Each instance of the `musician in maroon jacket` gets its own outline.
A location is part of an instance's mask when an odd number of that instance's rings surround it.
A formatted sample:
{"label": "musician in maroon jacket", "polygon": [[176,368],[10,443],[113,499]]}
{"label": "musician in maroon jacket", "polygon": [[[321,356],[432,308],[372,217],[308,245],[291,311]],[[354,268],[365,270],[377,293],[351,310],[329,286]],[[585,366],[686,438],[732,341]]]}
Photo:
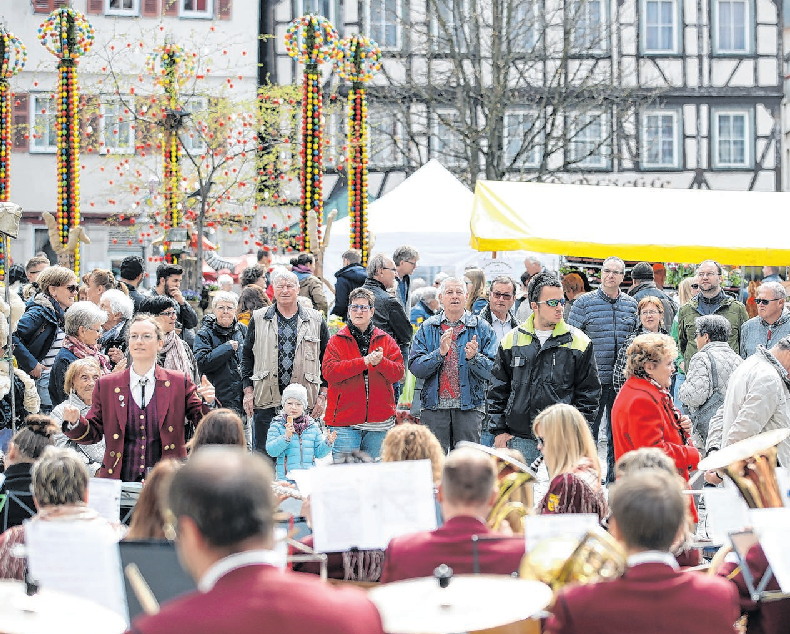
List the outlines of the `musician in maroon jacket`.
{"label": "musician in maroon jacket", "polygon": [[627,476],[612,487],[609,504],[611,510],[610,531],[624,546],[628,559],[628,566],[623,576],[616,580],[566,588],[558,594],[546,627],[547,634],[599,634],[617,632],[635,632],[645,634],[733,634],[735,621],[739,618],[738,595],[734,585],[722,579],[691,571],[681,572],[669,550],[685,518],[685,501],[678,479],[662,471],[646,469]]}
{"label": "musician in maroon jacket", "polygon": [[67,404],[63,413],[63,433],[79,444],[93,444],[104,438],[106,445],[103,463],[96,476],[134,482],[144,479],[147,471],[163,458],[186,458],[185,439],[185,418],[195,426],[214,404],[214,388],[204,377],[199,388],[181,372],[163,369],[156,364],[157,354],[162,347],[164,335],[158,323],[149,316],[139,315],[134,317],[129,330],[129,353],[133,362],[125,371],[104,376],[97,383],[94,390],[92,406],[86,417],[81,417],[79,409]]}
{"label": "musician in maroon jacket", "polygon": [[[517,570],[525,549],[524,536],[506,537],[493,532],[485,525],[485,520],[497,496],[497,475],[493,458],[484,452],[471,448],[462,447],[451,452],[445,462],[438,497],[444,520],[444,525],[433,531],[399,537],[391,540],[386,551],[381,583],[385,583],[407,579],[431,576],[435,568],[445,563],[457,574],[485,573],[509,575]],[[474,535],[479,538],[475,544]]]}
{"label": "musician in maroon jacket", "polygon": [[197,582],[198,590],[164,605],[157,615],[139,617],[132,624],[128,634],[255,634],[262,632],[303,634],[382,634],[382,625],[378,611],[362,592],[354,588],[336,589],[311,576],[278,569],[272,565],[274,497],[272,489],[273,470],[264,458],[237,447],[219,446],[202,448],[174,475],[167,497],[176,525],[178,554],[183,566]]}

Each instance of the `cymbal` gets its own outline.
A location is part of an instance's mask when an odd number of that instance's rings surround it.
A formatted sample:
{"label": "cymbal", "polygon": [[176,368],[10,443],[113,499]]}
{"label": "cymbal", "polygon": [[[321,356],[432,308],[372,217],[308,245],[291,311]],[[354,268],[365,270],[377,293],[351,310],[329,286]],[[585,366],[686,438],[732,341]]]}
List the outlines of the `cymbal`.
{"label": "cymbal", "polygon": [[25,595],[25,583],[14,580],[0,580],[0,634],[11,634],[84,634],[88,632],[98,634],[121,634],[126,628],[125,618],[96,603],[65,593],[42,589],[32,596]]}
{"label": "cymbal", "polygon": [[722,468],[734,462],[747,459],[780,443],[790,436],[790,429],[777,429],[761,433],[729,445],[703,459],[698,466],[699,471],[704,471]]}
{"label": "cymbal", "polygon": [[531,474],[534,480],[537,476],[537,475],[531,468],[524,463],[513,458],[500,449],[466,441],[461,441],[456,444],[456,447],[467,447],[477,449],[489,454],[508,464],[519,471]]}
{"label": "cymbal", "polygon": [[[547,606],[552,598],[552,591],[547,585],[540,582],[520,579],[502,575],[458,575],[451,578],[447,587],[441,588],[436,578],[424,578],[397,582],[384,585],[369,591],[368,595],[377,607],[382,617],[385,632],[389,634],[450,634],[473,631],[501,626],[531,617]],[[496,596],[496,606],[491,605],[491,598]]]}

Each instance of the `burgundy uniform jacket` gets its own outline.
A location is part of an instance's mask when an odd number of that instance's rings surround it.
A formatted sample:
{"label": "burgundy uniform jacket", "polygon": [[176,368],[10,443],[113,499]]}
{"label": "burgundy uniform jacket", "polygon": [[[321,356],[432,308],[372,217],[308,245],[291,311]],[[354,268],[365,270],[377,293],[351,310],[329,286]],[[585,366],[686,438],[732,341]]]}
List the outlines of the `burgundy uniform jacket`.
{"label": "burgundy uniform jacket", "polygon": [[452,568],[454,574],[473,574],[474,568],[472,535],[481,537],[477,543],[479,567],[479,573],[509,575],[518,570],[520,562],[525,552],[525,541],[523,536],[506,537],[490,531],[486,525],[477,518],[466,516],[459,516],[451,519],[436,530],[399,537],[391,540],[386,550],[381,582],[385,583],[408,579],[432,576],[436,567],[444,563]]}
{"label": "burgundy uniform jacket", "polygon": [[195,592],[165,604],[157,615],[141,617],[135,620],[127,634],[258,634],[266,632],[284,634],[383,634],[379,613],[363,592],[355,588],[336,589],[314,577],[282,570],[263,564],[255,564],[234,569],[220,578],[207,593]]}
{"label": "burgundy uniform jacket", "polygon": [[567,588],[559,593],[546,626],[547,634],[602,634],[623,633],[646,634],[733,634],[735,622],[739,616],[737,591],[732,583],[698,572],[680,572],[663,563],[643,563],[627,569],[622,577],[611,581]]}

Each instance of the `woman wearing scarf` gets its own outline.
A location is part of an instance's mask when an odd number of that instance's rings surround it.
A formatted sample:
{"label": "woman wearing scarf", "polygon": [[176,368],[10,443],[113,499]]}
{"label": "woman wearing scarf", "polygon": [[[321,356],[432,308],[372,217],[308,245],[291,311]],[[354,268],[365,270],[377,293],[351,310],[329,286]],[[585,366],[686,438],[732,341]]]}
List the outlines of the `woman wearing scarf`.
{"label": "woman wearing scarf", "polygon": [[301,253],[295,258],[291,259],[292,271],[297,276],[300,286],[299,295],[310,299],[314,309],[319,311],[326,315],[328,308],[328,302],[324,293],[322,282],[314,275],[315,267],[313,254],[308,253]]}
{"label": "woman wearing scarf", "polygon": [[[65,380],[66,372],[70,364],[77,359],[93,358],[98,362],[102,375],[111,373],[112,368],[108,357],[102,354],[98,345],[98,341],[102,333],[102,324],[107,320],[107,314],[91,301],[75,302],[69,310],[65,319],[65,337],[61,348],[56,357],[51,370],[49,385],[49,394],[53,405],[62,403],[68,396],[65,387]],[[115,368],[121,370],[125,367],[125,363]]]}
{"label": "woman wearing scarf", "polygon": [[375,299],[372,291],[358,287],[349,294],[349,323],[330,339],[324,354],[322,373],[328,384],[328,401],[325,422],[339,435],[333,447],[333,455],[349,453],[360,449],[375,459],[379,457],[381,444],[387,432],[395,423],[395,400],[392,385],[402,378],[404,371],[404,363],[399,349],[394,339],[382,330],[372,325]]}
{"label": "woman wearing scarf", "polygon": [[193,352],[178,335],[175,328],[179,313],[179,306],[175,300],[166,295],[158,295],[145,299],[141,306],[140,312],[152,315],[160,325],[164,333],[164,343],[159,353],[158,364],[166,369],[181,371],[193,380],[196,385],[200,384],[201,380],[197,370],[197,363]]}
{"label": "woman wearing scarf", "polygon": [[28,302],[26,312],[20,319],[13,337],[13,353],[19,367],[36,381],[36,385],[41,401],[41,411],[45,413],[50,412],[53,406],[49,392],[50,371],[64,340],[65,312],[74,302],[74,298],[78,288],[78,280],[74,272],[64,267],[52,266],[43,270],[38,277],[39,292]]}

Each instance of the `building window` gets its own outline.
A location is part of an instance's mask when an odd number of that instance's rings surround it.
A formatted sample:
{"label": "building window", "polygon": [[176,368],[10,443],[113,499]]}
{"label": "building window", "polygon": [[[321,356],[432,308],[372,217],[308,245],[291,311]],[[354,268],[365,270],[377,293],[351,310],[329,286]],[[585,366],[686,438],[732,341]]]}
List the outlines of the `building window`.
{"label": "building window", "polygon": [[376,42],[382,50],[399,50],[401,46],[401,0],[366,0],[366,19],[370,38]]}
{"label": "building window", "polygon": [[212,10],[212,0],[180,0],[180,17],[199,18],[209,18],[213,17]]}
{"label": "building window", "polygon": [[579,54],[597,54],[605,52],[608,48],[607,31],[607,21],[606,10],[607,4],[605,0],[578,0],[572,5],[571,28],[573,49]]}
{"label": "building window", "polygon": [[750,6],[745,0],[717,0],[714,4],[714,28],[714,52],[721,54],[744,54],[750,51],[751,44],[749,35],[750,31],[751,13]]}
{"label": "building window", "polygon": [[368,142],[369,146],[368,153],[370,165],[378,167],[390,167],[403,165],[404,159],[402,146],[403,132],[402,122],[398,120],[395,112],[383,109],[369,109],[368,128]]}
{"label": "building window", "polygon": [[100,108],[100,131],[102,143],[101,152],[107,154],[132,154],[135,150],[135,137],[133,119],[133,114],[119,97],[102,97]]}
{"label": "building window", "polygon": [[55,97],[40,95],[31,95],[31,106],[32,114],[30,118],[32,125],[30,135],[30,151],[44,153],[57,151],[56,112]]}
{"label": "building window", "polygon": [[185,119],[180,134],[180,139],[184,150],[191,154],[197,154],[205,152],[208,148],[206,130],[208,126],[208,99],[205,97],[190,97],[184,104],[184,109],[191,114]]}
{"label": "building window", "polygon": [[643,10],[643,52],[647,54],[666,54],[678,53],[678,33],[679,9],[675,0],[643,0],[642,4]]}
{"label": "building window", "polygon": [[527,52],[531,51],[536,45],[539,31],[538,27],[539,19],[538,7],[536,0],[525,0],[507,4],[509,26],[506,31],[510,46],[514,51],[522,48]]}
{"label": "building window", "polygon": [[130,16],[135,16],[139,15],[139,0],[105,0],[105,15]]}
{"label": "building window", "polygon": [[751,128],[750,113],[746,111],[718,111],[713,113],[713,165],[717,168],[747,168],[751,166]]}
{"label": "building window", "polygon": [[468,0],[429,0],[429,9],[432,14],[431,23],[431,44],[434,51],[448,52],[455,51],[468,51],[470,42],[469,35],[464,27],[468,16]]}
{"label": "building window", "polygon": [[679,112],[675,111],[656,110],[646,112],[643,118],[642,153],[641,162],[642,168],[655,169],[669,169],[681,167],[681,143],[682,138]]}
{"label": "building window", "polygon": [[504,113],[504,147],[507,166],[515,168],[537,168],[540,163],[540,152],[541,138],[539,132],[540,125],[537,112],[528,110],[515,110]]}
{"label": "building window", "polygon": [[609,168],[608,128],[606,114],[599,112],[591,112],[576,115],[570,120],[567,127],[569,138],[569,159],[570,167],[575,168],[604,169]]}
{"label": "building window", "polygon": [[324,17],[332,23],[334,24],[334,13],[333,0],[296,0],[296,16],[298,17],[307,14],[319,15]]}
{"label": "building window", "polygon": [[466,162],[465,146],[460,132],[461,124],[461,119],[458,112],[453,110],[439,110],[434,113],[433,122],[431,155],[447,167],[459,167]]}

